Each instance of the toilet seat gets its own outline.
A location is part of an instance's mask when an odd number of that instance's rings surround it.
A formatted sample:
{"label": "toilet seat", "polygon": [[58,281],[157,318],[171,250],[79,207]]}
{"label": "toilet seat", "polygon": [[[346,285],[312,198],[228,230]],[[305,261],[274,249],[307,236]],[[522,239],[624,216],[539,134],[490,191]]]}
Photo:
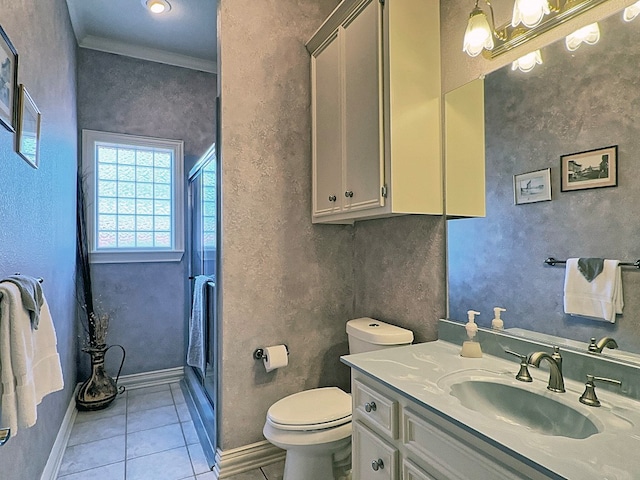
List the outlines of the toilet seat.
{"label": "toilet seat", "polygon": [[321,430],[343,425],[351,421],[351,396],[337,387],[325,387],[300,392],[281,399],[270,407],[267,414],[267,422],[280,430],[298,431]]}

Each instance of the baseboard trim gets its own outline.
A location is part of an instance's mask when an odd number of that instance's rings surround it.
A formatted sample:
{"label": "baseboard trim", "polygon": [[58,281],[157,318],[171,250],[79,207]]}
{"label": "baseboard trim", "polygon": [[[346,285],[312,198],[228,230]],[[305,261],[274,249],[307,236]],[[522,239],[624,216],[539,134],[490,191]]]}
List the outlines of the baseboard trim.
{"label": "baseboard trim", "polygon": [[173,368],[120,376],[118,382],[118,386],[124,386],[127,390],[131,390],[170,383],[179,382],[184,376],[184,367],[177,367]]}
{"label": "baseboard trim", "polygon": [[262,441],[233,449],[225,450],[217,449],[216,454],[216,461],[213,469],[214,479],[223,479],[279,461],[284,460],[286,452],[266,441]]}
{"label": "baseboard trim", "polygon": [[75,399],[80,385],[77,385],[74,391],[57,435],[41,477],[41,480],[56,480],[67,445],[74,423],[77,414],[77,410],[75,406]]}

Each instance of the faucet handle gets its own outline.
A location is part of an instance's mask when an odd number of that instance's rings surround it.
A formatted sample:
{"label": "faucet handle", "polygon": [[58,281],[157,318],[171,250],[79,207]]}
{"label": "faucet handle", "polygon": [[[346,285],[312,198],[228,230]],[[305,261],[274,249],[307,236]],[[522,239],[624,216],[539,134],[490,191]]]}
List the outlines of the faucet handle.
{"label": "faucet handle", "polygon": [[596,395],[594,381],[600,381],[609,383],[621,386],[622,382],[618,380],[595,376],[587,374],[587,381],[585,385],[585,390],[579,399],[580,402],[586,405],[595,407],[599,407],[601,404]]}
{"label": "faucet handle", "polygon": [[507,349],[504,349],[505,353],[513,355],[520,359],[520,369],[518,373],[515,378],[520,381],[525,382],[532,382],[533,380],[528,370],[527,356]]}

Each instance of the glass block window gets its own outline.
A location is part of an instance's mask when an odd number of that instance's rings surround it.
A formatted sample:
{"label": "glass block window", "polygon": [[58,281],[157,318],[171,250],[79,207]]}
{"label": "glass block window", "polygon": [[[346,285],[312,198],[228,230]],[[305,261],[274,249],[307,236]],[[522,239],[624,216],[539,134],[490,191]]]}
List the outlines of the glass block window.
{"label": "glass block window", "polygon": [[83,135],[83,160],[90,177],[90,191],[95,206],[87,209],[92,218],[87,220],[91,227],[92,261],[158,261],[175,259],[176,255],[162,255],[183,252],[183,174],[182,142],[84,130]]}
{"label": "glass block window", "polygon": [[216,250],[216,221],[217,217],[216,208],[216,162],[211,162],[203,169],[202,178],[202,224],[203,246],[204,250]]}

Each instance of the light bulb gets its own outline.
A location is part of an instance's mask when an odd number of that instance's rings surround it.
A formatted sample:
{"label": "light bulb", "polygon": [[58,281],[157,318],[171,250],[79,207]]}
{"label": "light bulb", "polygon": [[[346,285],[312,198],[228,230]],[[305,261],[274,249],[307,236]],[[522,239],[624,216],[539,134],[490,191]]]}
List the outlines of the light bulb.
{"label": "light bulb", "polygon": [[151,11],[152,13],[159,14],[165,13],[171,10],[171,5],[165,0],[142,0],[143,5]]}
{"label": "light bulb", "polygon": [[599,41],[600,35],[599,24],[597,22],[581,28],[573,33],[567,36],[565,40],[566,46],[569,51],[575,51],[582,43],[586,43],[590,45],[593,45]]}
{"label": "light bulb", "polygon": [[635,19],[638,15],[640,12],[640,0],[632,5],[624,9],[623,17],[624,21],[629,22]]}
{"label": "light bulb", "polygon": [[515,0],[511,26],[516,27],[521,23],[525,26],[530,28],[539,25],[545,14],[550,14],[550,9],[548,0]]}
{"label": "light bulb", "polygon": [[493,34],[485,13],[480,9],[476,7],[471,13],[468,23],[464,38],[463,47],[463,51],[473,57],[477,56],[483,49],[492,50],[494,46]]}
{"label": "light bulb", "polygon": [[512,70],[518,69],[525,73],[529,72],[537,65],[543,63],[540,50],[536,50],[525,55],[516,60],[512,64]]}

